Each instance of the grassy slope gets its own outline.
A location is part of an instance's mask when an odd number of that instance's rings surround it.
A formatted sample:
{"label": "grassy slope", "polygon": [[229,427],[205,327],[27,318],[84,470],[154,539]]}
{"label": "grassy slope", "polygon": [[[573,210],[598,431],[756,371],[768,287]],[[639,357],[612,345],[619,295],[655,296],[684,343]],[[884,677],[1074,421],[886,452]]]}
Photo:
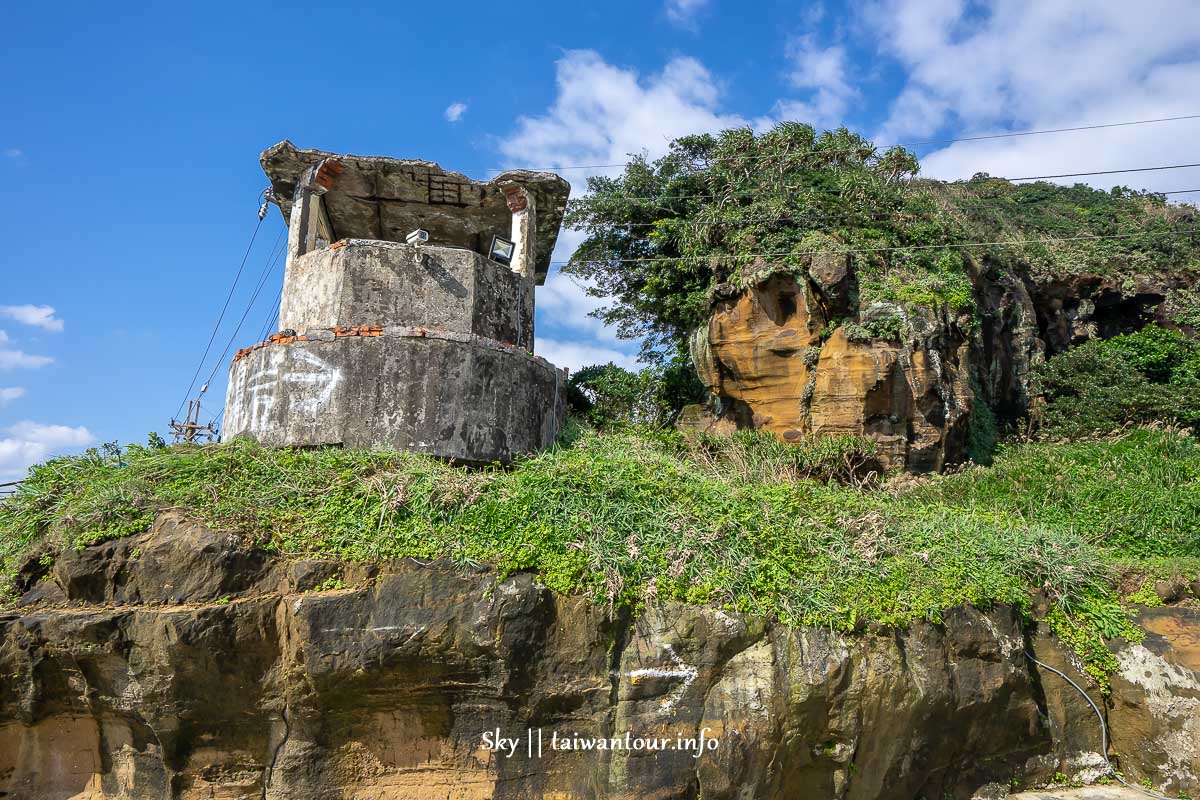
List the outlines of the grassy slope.
{"label": "grassy slope", "polygon": [[213,525],[239,530],[284,554],[324,554],[352,560],[410,556],[496,564],[502,571],[535,570],[556,590],[586,592],[601,602],[637,603],[654,596],[709,602],[798,623],[852,629],[865,623],[902,624],[915,619],[938,620],[942,611],[957,604],[1006,602],[1028,608],[1032,590],[1043,590],[1059,604],[1050,622],[1102,671],[1106,665],[1098,634],[1135,636],[1117,602],[1115,569],[1200,574],[1200,446],[1190,437],[1165,431],[1136,430],[1104,441],[1026,444],[1002,450],[993,466],[923,481],[909,488],[853,488],[821,478],[841,473],[871,445],[854,439],[826,440],[795,448],[754,434],[696,443],[664,433],[582,434],[574,441],[506,470],[470,471],[411,454],[323,450],[267,450],[241,440],[230,445],[125,451],[123,466],[95,452],[37,466],[17,499],[0,505],[0,552],[8,576],[29,553],[84,545],[146,528],[158,507],[182,506]]}

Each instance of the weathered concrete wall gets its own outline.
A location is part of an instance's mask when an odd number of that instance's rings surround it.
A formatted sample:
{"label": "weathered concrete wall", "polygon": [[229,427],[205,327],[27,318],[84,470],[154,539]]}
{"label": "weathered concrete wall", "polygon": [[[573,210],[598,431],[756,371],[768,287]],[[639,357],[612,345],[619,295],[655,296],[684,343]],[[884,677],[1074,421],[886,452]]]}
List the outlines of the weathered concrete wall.
{"label": "weathered concrete wall", "polygon": [[303,332],[311,328],[369,325],[422,326],[469,333],[532,349],[534,330],[534,284],[530,281],[472,251],[445,247],[417,246],[378,241],[350,240],[341,246],[313,251],[288,263],[281,303],[280,328]]}
{"label": "weathered concrete wall", "polygon": [[341,445],[348,447],[390,446],[470,462],[510,462],[515,455],[543,449],[552,443],[565,413],[564,375],[548,363],[517,348],[465,333],[426,331],[418,328],[386,327],[374,334],[340,337],[329,331],[308,331],[307,339],[255,348],[236,360],[231,368],[224,423],[225,437],[245,435],[271,446]]}

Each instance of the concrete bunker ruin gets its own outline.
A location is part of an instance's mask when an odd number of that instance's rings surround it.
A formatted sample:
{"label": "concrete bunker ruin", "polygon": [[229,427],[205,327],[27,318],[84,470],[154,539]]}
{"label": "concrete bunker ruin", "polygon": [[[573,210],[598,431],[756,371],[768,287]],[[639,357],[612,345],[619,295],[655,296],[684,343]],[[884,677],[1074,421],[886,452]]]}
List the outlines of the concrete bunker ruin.
{"label": "concrete bunker ruin", "polygon": [[554,440],[565,412],[565,373],[534,354],[534,287],[544,284],[570,186],[555,174],[516,170],[477,182],[427,161],[343,155],[297,148],[286,140],[264,151],[259,159],[289,228],[286,265],[280,304],[279,334],[238,352],[231,366],[224,423],[225,436],[248,436],[270,446],[394,447],[472,463],[509,462],[516,454],[542,450]]}

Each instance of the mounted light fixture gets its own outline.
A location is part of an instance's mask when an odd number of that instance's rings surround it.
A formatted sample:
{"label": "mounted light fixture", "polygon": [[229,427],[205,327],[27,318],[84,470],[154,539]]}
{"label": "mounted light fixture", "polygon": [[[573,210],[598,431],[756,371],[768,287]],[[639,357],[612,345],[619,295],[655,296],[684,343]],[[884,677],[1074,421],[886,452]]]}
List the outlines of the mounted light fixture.
{"label": "mounted light fixture", "polygon": [[514,242],[499,236],[494,235],[492,238],[489,255],[491,259],[505,266],[511,265],[515,248]]}

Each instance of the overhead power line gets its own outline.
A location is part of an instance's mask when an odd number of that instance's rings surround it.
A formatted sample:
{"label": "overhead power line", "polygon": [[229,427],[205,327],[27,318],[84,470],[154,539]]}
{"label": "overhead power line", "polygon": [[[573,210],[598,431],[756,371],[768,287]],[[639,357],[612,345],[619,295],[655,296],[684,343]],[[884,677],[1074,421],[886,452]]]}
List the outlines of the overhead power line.
{"label": "overhead power line", "polygon": [[[277,298],[259,330],[259,332],[255,342],[261,342],[266,340],[267,336],[270,331],[280,312],[281,306],[281,298]],[[226,406],[222,404],[222,407],[213,415],[213,419],[221,419]]]}
{"label": "overhead power line", "polygon": [[929,140],[904,144],[899,146],[908,147],[945,144],[963,142],[1018,137],[1121,127],[1196,119],[1200,119],[1200,114],[1177,116],[1120,122],[1037,130],[999,133],[939,140]]}
{"label": "overhead power line", "polygon": [[256,342],[264,341],[271,330],[273,323],[277,320],[281,307],[281,298],[278,298],[272,307],[259,330],[259,333]]}
{"label": "overhead power line", "polygon": [[1137,172],[1158,171],[1164,170],[1200,167],[1200,163],[1182,164],[1150,167],[1071,173],[1011,178],[1000,178],[1011,182],[1041,180],[1066,177],[1077,177]]}
{"label": "overhead power line", "polygon": [[[1197,232],[1198,228],[1189,228],[1170,231],[1147,231],[1132,233],[1032,239],[922,245],[893,246],[866,248],[848,248],[835,251],[843,254],[927,250],[962,249],[976,247],[1001,246],[1021,246],[1031,244],[1055,244],[1069,242],[1117,239],[1144,236],[1171,236]],[[640,258],[601,259],[576,261],[554,261],[550,263],[561,265],[569,263],[596,264],[699,260],[715,257],[738,258],[775,258],[791,256],[817,255],[825,251],[789,251],[769,253],[717,253],[688,256],[651,256]]]}
{"label": "overhead power line", "polygon": [[263,221],[263,216],[260,216],[255,226],[236,273],[234,279],[202,355],[198,363],[188,387],[175,415],[179,415],[190,398],[197,379],[206,361],[214,341],[244,269]]}
{"label": "overhead power line", "polygon": [[[1042,180],[1051,178],[1076,177],[1167,170],[1200,167],[1200,163],[1183,164],[1059,174],[1051,175],[1008,178],[1000,176],[990,176],[986,179],[1012,182],[1023,181]],[[761,191],[746,191],[721,194],[671,195],[648,196],[632,195],[623,195],[613,198],[615,200],[656,202],[672,200],[730,199],[734,198],[759,196],[768,193]],[[814,187],[792,186],[778,187],[785,191],[805,191],[812,194],[826,194],[836,196],[844,195],[841,191],[818,189]],[[955,191],[973,188],[967,183],[943,184],[942,188]],[[1175,193],[1191,192],[1196,190],[1183,190]]]}
{"label": "overhead power line", "polygon": [[[698,227],[702,225],[735,225],[754,222],[763,222],[782,221],[789,218],[785,215],[778,214],[770,216],[748,217],[726,220],[692,220],[682,221],[682,225]],[[646,227],[654,227],[673,220],[662,219],[652,222],[605,224],[604,228],[628,229]],[[1021,205],[1032,205],[1059,199],[1054,197],[1042,197],[1022,201]],[[1171,195],[1200,192],[1200,188],[1193,190],[1178,190],[1152,193],[1159,195]],[[971,201],[955,207],[980,208],[988,208],[989,204]],[[884,215],[876,215],[882,219]]]}
{"label": "overhead power line", "polygon": [[[879,146],[878,150],[895,147],[911,148],[920,146],[941,145],[956,143],[1092,130],[1200,119],[1200,113],[1177,116],[1058,128],[1011,132],[942,139],[918,141]],[[534,171],[552,171],[614,168],[627,166],[629,162],[621,163],[581,165],[571,165],[548,167],[522,167],[488,168],[476,171],[495,173],[519,169]],[[851,153],[858,152],[863,148],[850,148],[801,151],[792,155]],[[771,157],[762,155],[734,156],[740,160],[757,160]]]}
{"label": "overhead power line", "polygon": [[272,247],[273,253],[268,259],[260,275],[253,293],[236,327],[229,337],[221,354],[217,359],[205,383],[210,383],[223,363],[264,286],[282,254],[286,248],[286,239],[281,246],[280,241],[283,237],[283,230]]}

